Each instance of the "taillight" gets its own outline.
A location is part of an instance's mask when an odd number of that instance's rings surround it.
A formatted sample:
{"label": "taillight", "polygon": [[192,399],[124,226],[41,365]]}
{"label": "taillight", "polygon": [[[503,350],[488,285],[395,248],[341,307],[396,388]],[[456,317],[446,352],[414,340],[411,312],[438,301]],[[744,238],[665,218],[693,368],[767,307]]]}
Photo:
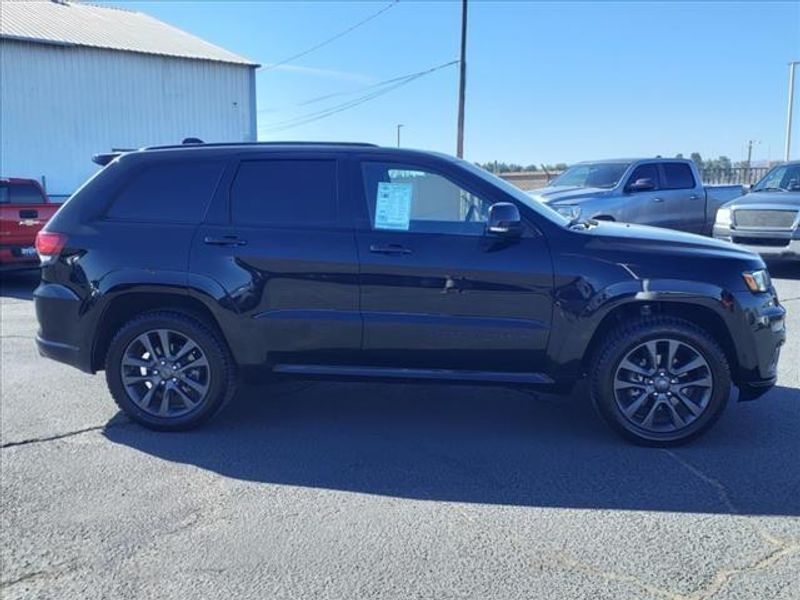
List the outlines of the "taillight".
{"label": "taillight", "polygon": [[36,237],[35,244],[36,250],[40,257],[43,263],[56,259],[65,246],[68,238],[65,234],[46,231],[39,231]]}

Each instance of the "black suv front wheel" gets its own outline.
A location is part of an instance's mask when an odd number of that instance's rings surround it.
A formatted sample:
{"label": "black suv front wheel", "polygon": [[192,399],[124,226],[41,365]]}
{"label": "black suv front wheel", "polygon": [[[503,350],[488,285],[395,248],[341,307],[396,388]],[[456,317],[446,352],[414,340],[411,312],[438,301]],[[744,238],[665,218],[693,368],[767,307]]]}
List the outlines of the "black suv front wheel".
{"label": "black suv front wheel", "polygon": [[232,359],[225,344],[216,333],[197,319],[182,313],[162,311],[148,313],[134,318],[122,327],[111,342],[106,361],[106,377],[109,388],[118,406],[133,420],[149,428],[161,430],[181,430],[196,427],[218,412],[235,393],[235,377]]}
{"label": "black suv front wheel", "polygon": [[596,354],[591,373],[593,400],[602,417],[623,437],[643,445],[672,446],[686,443],[708,430],[720,416],[728,400],[731,383],[730,371],[726,356],[713,337],[693,323],[672,317],[655,317],[637,320],[614,331]]}

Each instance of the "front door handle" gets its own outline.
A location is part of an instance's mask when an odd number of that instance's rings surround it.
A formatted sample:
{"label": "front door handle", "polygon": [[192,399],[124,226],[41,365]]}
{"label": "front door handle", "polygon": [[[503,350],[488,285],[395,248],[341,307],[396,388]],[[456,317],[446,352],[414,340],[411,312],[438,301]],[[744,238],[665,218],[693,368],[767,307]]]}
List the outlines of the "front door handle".
{"label": "front door handle", "polygon": [[693,194],[689,196],[689,199],[694,200],[696,200],[700,198],[700,196],[695,194]]}
{"label": "front door handle", "polygon": [[413,253],[411,249],[398,244],[379,245],[374,244],[369,247],[370,252],[374,253],[392,255],[404,255]]}
{"label": "front door handle", "polygon": [[239,238],[235,236],[224,236],[220,237],[206,236],[204,239],[204,243],[209,245],[226,246],[243,246],[247,244],[247,241]]}
{"label": "front door handle", "polygon": [[664,200],[662,198],[658,197],[655,198],[654,197],[652,201],[656,203],[662,203]]}

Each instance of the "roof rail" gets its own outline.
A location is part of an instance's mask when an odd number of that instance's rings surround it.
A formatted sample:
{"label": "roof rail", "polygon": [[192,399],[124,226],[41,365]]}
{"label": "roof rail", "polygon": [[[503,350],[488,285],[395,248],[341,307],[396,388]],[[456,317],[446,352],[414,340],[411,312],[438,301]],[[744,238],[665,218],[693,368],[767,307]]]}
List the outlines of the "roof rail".
{"label": "roof rail", "polygon": [[263,146],[267,147],[272,146],[335,146],[358,147],[378,147],[376,144],[355,142],[341,142],[293,141],[250,142],[218,142],[210,143],[189,141],[191,142],[184,141],[184,143],[180,144],[149,146],[140,149],[143,150],[154,150],[184,148],[187,146],[198,147],[220,147],[241,146],[256,147]]}

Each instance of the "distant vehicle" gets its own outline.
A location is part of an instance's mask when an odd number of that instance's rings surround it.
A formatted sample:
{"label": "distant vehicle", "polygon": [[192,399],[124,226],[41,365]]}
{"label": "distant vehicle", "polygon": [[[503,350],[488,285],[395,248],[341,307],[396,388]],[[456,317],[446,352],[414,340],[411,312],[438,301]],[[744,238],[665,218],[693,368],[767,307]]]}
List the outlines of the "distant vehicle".
{"label": "distant vehicle", "polygon": [[704,187],[694,162],[689,159],[623,159],[584,162],[573,165],[544,188],[528,192],[532,197],[547,204],[568,218],[593,219],[641,224],[668,228],[706,235],[711,234],[717,207],[741,195],[745,191],[741,185]]}
{"label": "distant vehicle", "polygon": [[359,144],[263,143],[258,144],[196,144],[145,149],[118,156],[68,200],[36,239],[43,264],[41,284],[33,294],[40,327],[36,342],[43,355],[92,373],[103,369],[113,398],[134,421],[155,429],[174,430],[196,426],[214,415],[234,394],[240,378],[315,378],[492,384],[566,391],[586,374],[594,403],[615,431],[641,444],[668,445],[686,442],[709,428],[721,413],[735,384],[741,400],[757,398],[775,384],[785,314],[760,256],[723,241],[670,230],[619,223],[568,220],[511,185],[467,162],[440,154]]}
{"label": "distant vehicle", "polygon": [[723,205],[717,212],[714,230],[714,237],[730,241],[744,246],[768,259],[786,259],[800,261],[800,161],[777,166],[770,170],[759,182],[754,185],[749,193]]}
{"label": "distant vehicle", "polygon": [[37,234],[60,206],[49,203],[47,196],[37,180],[18,178],[0,178],[0,270],[4,271],[35,268],[39,266],[39,260],[35,247],[35,239]]}

